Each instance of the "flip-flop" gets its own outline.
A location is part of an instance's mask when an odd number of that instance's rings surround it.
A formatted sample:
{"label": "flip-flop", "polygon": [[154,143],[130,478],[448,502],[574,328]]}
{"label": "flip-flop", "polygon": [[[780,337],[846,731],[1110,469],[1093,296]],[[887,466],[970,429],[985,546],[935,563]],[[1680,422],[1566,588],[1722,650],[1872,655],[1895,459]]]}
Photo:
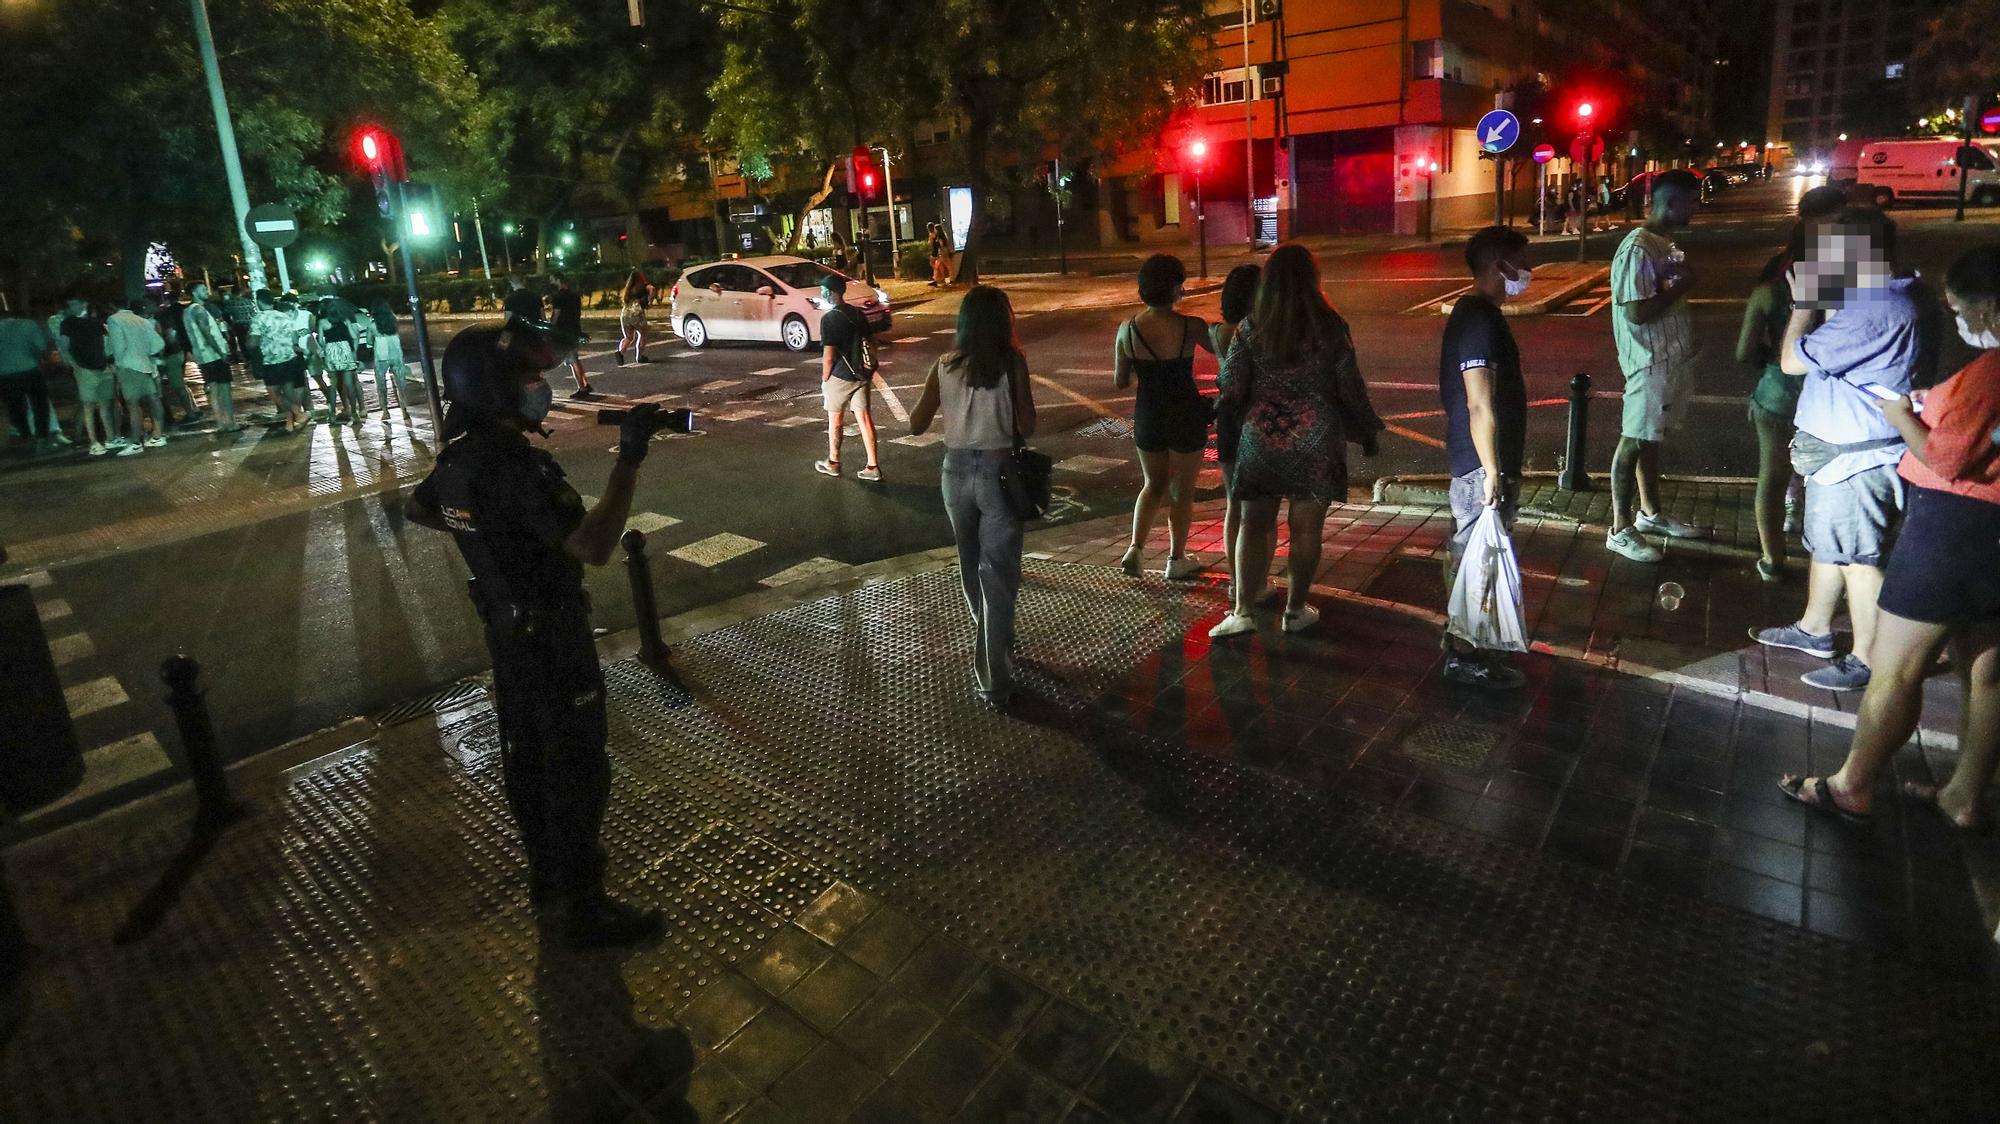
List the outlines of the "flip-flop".
{"label": "flip-flop", "polygon": [[1984,836],[1992,833],[1995,821],[1992,816],[1982,816],[1970,825],[1961,824],[1938,804],[1936,798],[1941,786],[1914,781],[1904,781],[1899,788],[1900,795],[1907,801],[1924,805],[1933,811],[1955,830],[1971,835]]}
{"label": "flip-flop", "polygon": [[[1790,784],[1783,777],[1777,782],[1780,790],[1789,798],[1812,810],[1837,817],[1851,824],[1867,824],[1871,818],[1870,814],[1853,812],[1839,806],[1833,796],[1826,778],[1798,776],[1790,778]],[[1813,792],[1814,799],[1807,799],[1802,792],[1805,782],[1809,779],[1814,782]]]}

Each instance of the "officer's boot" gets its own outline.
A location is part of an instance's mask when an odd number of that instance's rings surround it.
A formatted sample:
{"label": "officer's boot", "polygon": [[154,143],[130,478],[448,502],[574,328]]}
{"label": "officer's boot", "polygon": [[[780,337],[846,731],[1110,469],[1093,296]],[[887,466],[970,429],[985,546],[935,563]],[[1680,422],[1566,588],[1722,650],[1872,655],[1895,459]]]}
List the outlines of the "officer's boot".
{"label": "officer's boot", "polygon": [[590,895],[563,898],[552,902],[542,911],[543,923],[571,948],[604,948],[646,943],[658,938],[664,930],[663,914],[658,909],[646,910],[617,900],[600,892]]}

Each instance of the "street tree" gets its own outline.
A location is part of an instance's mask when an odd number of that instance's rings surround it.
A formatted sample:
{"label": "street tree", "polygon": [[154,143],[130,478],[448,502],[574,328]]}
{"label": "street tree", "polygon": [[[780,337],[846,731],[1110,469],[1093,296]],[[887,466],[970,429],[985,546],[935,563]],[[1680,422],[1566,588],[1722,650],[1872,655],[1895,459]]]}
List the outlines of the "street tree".
{"label": "street tree", "polygon": [[2000,0],[1957,0],[1924,24],[1908,68],[1916,84],[1914,103],[1957,107],[1966,95],[1986,96],[2000,88],[2000,42],[1993,34],[1994,20],[2000,19]]}
{"label": "street tree", "polygon": [[683,173],[699,155],[698,135],[708,112],[706,93],[719,54],[715,18],[698,0],[651,0],[646,28],[630,28],[626,0],[444,0],[438,17],[478,80],[491,122],[490,145],[504,171],[503,210],[533,219],[538,272],[547,265],[550,235],[564,214],[593,192],[625,209],[628,235],[639,236],[638,209],[662,181]]}
{"label": "street tree", "polygon": [[[10,79],[0,96],[0,142],[9,154],[8,220],[0,223],[0,258],[62,273],[64,261],[115,261],[120,287],[129,295],[142,288],[145,251],[151,242],[166,242],[185,266],[223,265],[240,251],[187,5],[179,0],[65,0],[56,4],[9,6]],[[476,183],[491,173],[473,139],[482,125],[472,82],[433,25],[396,0],[213,0],[210,14],[252,199],[288,203],[308,225],[333,225],[348,215],[346,134],[357,120],[382,120],[402,133],[414,161],[445,183]],[[50,243],[72,247],[71,254],[48,254]]]}

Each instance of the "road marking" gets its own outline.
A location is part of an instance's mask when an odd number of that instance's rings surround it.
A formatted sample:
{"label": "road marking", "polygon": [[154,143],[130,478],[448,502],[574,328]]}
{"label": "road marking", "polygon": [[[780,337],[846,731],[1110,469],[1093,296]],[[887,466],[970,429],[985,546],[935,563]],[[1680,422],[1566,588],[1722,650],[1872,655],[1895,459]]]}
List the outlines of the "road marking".
{"label": "road marking", "polygon": [[932,431],[924,434],[912,434],[890,439],[891,443],[912,447],[924,447],[938,443],[944,439],[941,431]]}
{"label": "road marking", "polygon": [[114,677],[104,677],[66,688],[64,692],[66,704],[72,718],[79,718],[129,701],[129,697]]}
{"label": "road marking", "polygon": [[1359,284],[1437,282],[1462,282],[1466,279],[1461,275],[1452,276],[1416,277],[1392,277],[1386,278],[1358,277],[1354,278],[1336,277],[1323,278],[1323,282],[1329,284],[1348,283]]}
{"label": "road marking", "polygon": [[889,387],[881,375],[878,373],[872,376],[871,384],[874,389],[879,391],[889,407],[891,413],[898,422],[907,424],[909,420],[909,412],[893,389]]}
{"label": "road marking", "polygon": [[813,557],[760,580],[759,584],[769,587],[775,587],[826,574],[850,569],[848,564],[822,557]]}
{"label": "road marking", "polygon": [[820,419],[809,417],[793,415],[769,420],[767,424],[774,426],[787,428],[817,424]]}
{"label": "road marking", "polygon": [[[1689,395],[1687,400],[1690,404],[1707,405],[1740,405],[1746,401],[1748,395],[1706,394]],[[1620,399],[1624,396],[1622,391],[1609,390],[1591,391],[1592,399]]]}
{"label": "road marking", "polygon": [[1030,375],[1034,381],[1052,390],[1076,404],[1084,406],[1103,417],[1109,418],[1115,415],[1095,400],[1045,376]]}
{"label": "road marking", "polygon": [[1437,448],[1445,448],[1445,443],[1443,441],[1418,432],[1401,427],[1393,424],[1385,423],[1385,429],[1390,432],[1425,445]]}
{"label": "road marking", "polygon": [[954,335],[956,330],[955,328],[929,332],[928,336],[935,337]]}
{"label": "road marking", "polygon": [[49,587],[53,580],[46,569],[27,571],[18,577],[18,581],[30,589]]}
{"label": "road marking", "polygon": [[719,421],[741,421],[765,416],[765,411],[758,409],[737,409],[712,413],[707,416],[712,420]]}
{"label": "road marking", "polygon": [[753,377],[765,377],[788,373],[792,368],[782,367],[771,367],[756,371],[751,373]]}
{"label": "road marking", "polygon": [[1054,372],[1059,375],[1102,376],[1108,377],[1115,375],[1115,368],[1062,368]]}
{"label": "road marking", "polygon": [[1058,470],[1065,470],[1095,475],[1100,474],[1126,463],[1122,460],[1088,455],[1077,455],[1055,463],[1054,468]]}
{"label": "road marking", "polygon": [[1423,391],[1436,392],[1439,388],[1437,383],[1387,381],[1383,382],[1368,381],[1366,384],[1370,390],[1410,391],[1414,392]]}
{"label": "road marking", "polygon": [[130,779],[166,770],[171,767],[171,762],[154,732],[147,731],[85,751],[84,755],[88,769],[108,768],[113,776]]}
{"label": "road marking", "polygon": [[688,389],[694,391],[710,392],[723,390],[742,385],[745,380],[737,379],[719,379],[696,384]]}
{"label": "road marking", "polygon": [[1472,290],[1473,285],[1467,284],[1460,288],[1421,302],[1405,310],[1405,314],[1411,314],[1419,312],[1425,309],[1437,306]]}
{"label": "road marking", "polygon": [[55,665],[60,666],[95,655],[94,643],[87,633],[77,633],[48,640],[48,648]]}
{"label": "road marking", "polygon": [[652,534],[665,528],[679,524],[682,521],[677,518],[654,512],[638,512],[628,518],[626,526],[628,530],[636,530],[644,534]]}
{"label": "road marking", "polygon": [[37,602],[38,619],[43,623],[69,616],[72,611],[72,607],[65,599],[53,598],[48,600]]}
{"label": "road marking", "polygon": [[760,541],[725,532],[686,545],[667,553],[673,557],[707,569],[764,547],[766,544]]}

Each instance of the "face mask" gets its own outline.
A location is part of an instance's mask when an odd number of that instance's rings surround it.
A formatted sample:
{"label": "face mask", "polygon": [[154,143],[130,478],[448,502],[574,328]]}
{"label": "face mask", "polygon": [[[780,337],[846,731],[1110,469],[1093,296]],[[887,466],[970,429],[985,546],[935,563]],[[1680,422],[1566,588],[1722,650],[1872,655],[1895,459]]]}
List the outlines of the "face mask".
{"label": "face mask", "polygon": [[1503,277],[1504,291],[1509,299],[1522,297],[1529,289],[1532,278],[1532,269],[1522,269],[1516,277]]}
{"label": "face mask", "polygon": [[1991,330],[1975,333],[1963,315],[1957,315],[1956,326],[1961,339],[1971,347],[1982,349],[2000,348],[2000,335]]}
{"label": "face mask", "polygon": [[552,409],[554,398],[553,387],[544,380],[524,389],[520,409],[521,415],[532,424],[539,426]]}

